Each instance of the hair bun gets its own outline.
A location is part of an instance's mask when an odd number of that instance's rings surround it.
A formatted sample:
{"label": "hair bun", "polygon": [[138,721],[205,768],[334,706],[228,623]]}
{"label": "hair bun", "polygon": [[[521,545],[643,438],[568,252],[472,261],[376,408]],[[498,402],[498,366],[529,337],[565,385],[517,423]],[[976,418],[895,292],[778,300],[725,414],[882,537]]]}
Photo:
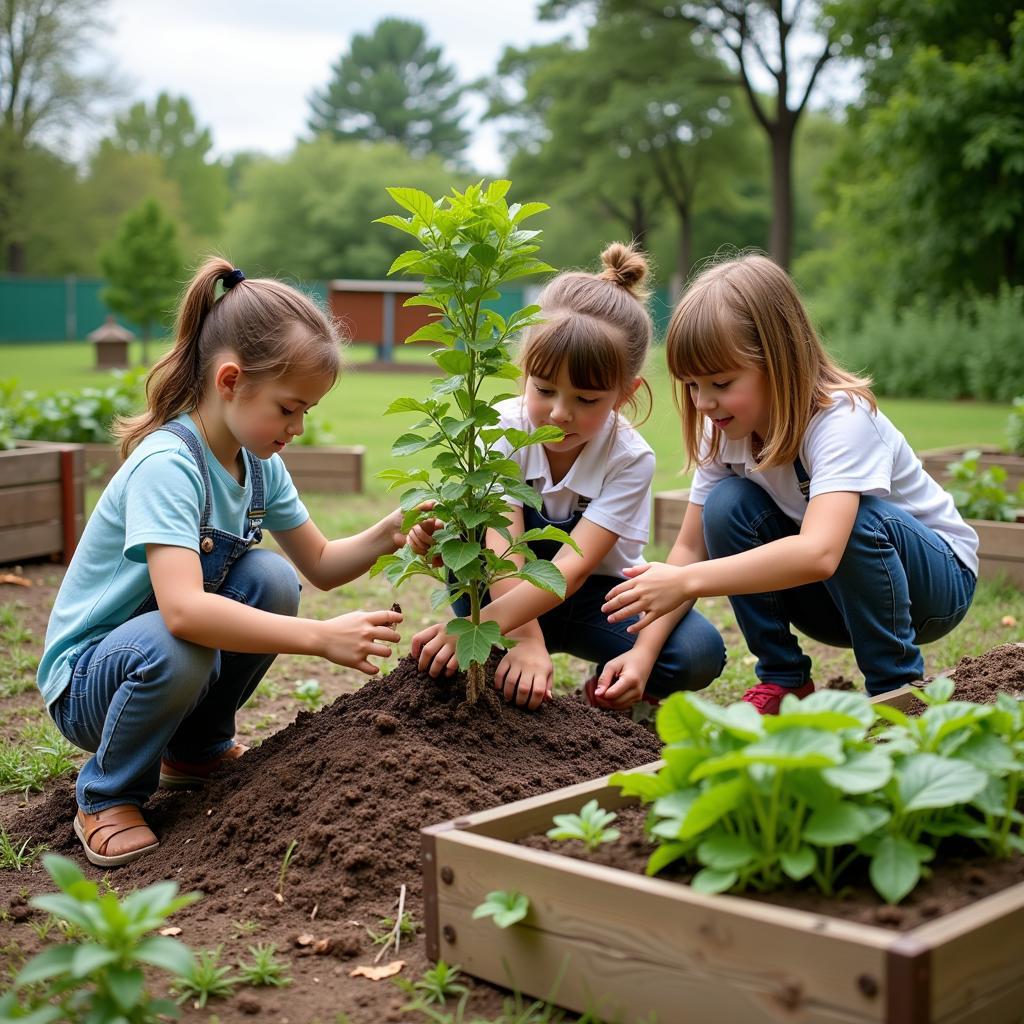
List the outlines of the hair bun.
{"label": "hair bun", "polygon": [[601,255],[601,261],[605,268],[599,276],[619,285],[641,300],[646,298],[648,293],[643,284],[649,273],[649,265],[645,256],[631,245],[615,242],[607,246]]}

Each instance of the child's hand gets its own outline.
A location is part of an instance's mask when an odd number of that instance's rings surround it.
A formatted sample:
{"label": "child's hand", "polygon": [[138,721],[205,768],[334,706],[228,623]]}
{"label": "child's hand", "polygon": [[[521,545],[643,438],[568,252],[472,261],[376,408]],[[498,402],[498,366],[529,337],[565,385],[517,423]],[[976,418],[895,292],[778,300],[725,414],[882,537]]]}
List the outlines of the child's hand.
{"label": "child's hand", "polygon": [[653,667],[653,662],[650,657],[634,649],[608,661],[598,678],[594,693],[595,702],[598,706],[616,709],[625,709],[631,707],[642,699],[648,678]]}
{"label": "child's hand", "polygon": [[459,667],[455,657],[456,640],[445,632],[444,623],[439,623],[428,627],[416,634],[413,638],[410,651],[411,655],[418,658],[418,668],[420,672],[427,671],[432,678],[437,678],[443,673],[447,676],[452,676]]}
{"label": "child's hand", "polygon": [[534,710],[551,697],[553,666],[550,656],[543,641],[534,639],[520,639],[516,646],[510,649],[499,664],[495,674],[494,688],[502,692],[504,699]]}
{"label": "child's hand", "polygon": [[692,596],[685,591],[685,567],[675,566],[662,563],[651,563],[625,569],[624,574],[629,578],[608,592],[601,610],[612,624],[636,616],[641,616],[640,621],[627,627],[627,633],[637,633],[658,618],[679,606]]}
{"label": "child's hand", "polygon": [[319,623],[323,657],[337,664],[354,668],[368,675],[378,674],[379,668],[367,659],[371,656],[389,657],[393,649],[386,644],[400,642],[400,636],[393,626],[403,620],[400,612],[382,610],[373,612],[355,611]]}
{"label": "child's hand", "polygon": [[[396,509],[391,516],[392,521],[393,539],[396,549],[406,544],[410,546],[416,554],[422,556],[426,554],[433,542],[433,534],[444,525],[442,520],[435,518],[425,520],[415,525],[407,535],[401,531],[401,524],[403,516],[401,509]],[[428,501],[417,506],[418,511],[431,511],[434,507],[436,502]],[[433,563],[438,566],[444,563],[440,558],[436,558]]]}

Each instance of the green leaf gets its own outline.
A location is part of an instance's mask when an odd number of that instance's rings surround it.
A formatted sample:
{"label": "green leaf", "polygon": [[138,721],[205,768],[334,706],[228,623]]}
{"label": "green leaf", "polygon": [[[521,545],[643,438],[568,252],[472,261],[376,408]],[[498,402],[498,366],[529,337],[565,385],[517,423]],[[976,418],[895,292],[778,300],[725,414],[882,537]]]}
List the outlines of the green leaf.
{"label": "green leaf", "polygon": [[419,232],[417,228],[413,227],[411,221],[393,214],[390,214],[376,219],[371,223],[379,223],[387,225],[402,231],[419,239]]}
{"label": "green leaf", "polygon": [[84,876],[74,861],[57,854],[47,853],[42,858],[44,867],[58,887],[65,892],[76,883],[84,880]]}
{"label": "green leaf", "polygon": [[481,551],[481,545],[476,542],[468,542],[460,540],[449,540],[441,545],[440,552],[446,566],[456,571],[476,559]]}
{"label": "green leaf", "polygon": [[843,764],[826,768],[822,772],[824,779],[843,792],[851,794],[861,794],[879,790],[887,784],[893,773],[892,759],[882,750],[871,750],[867,751],[857,751],[849,755]]}
{"label": "green leaf", "polygon": [[814,810],[803,829],[803,838],[816,845],[830,847],[855,843],[872,830],[872,821],[864,812],[862,808],[848,801],[837,801],[832,805]]}
{"label": "green leaf", "polygon": [[486,195],[486,198],[489,203],[493,203],[500,199],[504,198],[511,186],[511,181],[504,179],[496,179],[489,184]]}
{"label": "green leaf", "polygon": [[542,589],[554,594],[560,598],[564,598],[566,590],[566,581],[559,569],[553,563],[540,559],[526,563],[517,574],[518,577]]}
{"label": "green leaf", "polygon": [[404,340],[406,344],[422,341],[435,341],[451,345],[455,336],[455,332],[440,321],[435,321],[422,326]]}
{"label": "green leaf", "polygon": [[726,872],[740,869],[753,861],[757,853],[755,847],[747,840],[741,836],[727,833],[719,833],[709,837],[700,843],[697,850],[697,856],[702,865]]}
{"label": "green leaf", "polygon": [[471,368],[471,359],[468,353],[461,350],[454,349],[430,353],[440,367],[450,374],[466,374]]}
{"label": "green leaf", "polygon": [[392,401],[389,406],[385,409],[384,414],[387,415],[403,412],[417,412],[428,413],[430,410],[424,403],[410,397],[401,397]]}
{"label": "green leaf", "polygon": [[517,224],[530,217],[550,209],[549,205],[542,202],[530,202],[522,205],[512,218],[513,223]]}
{"label": "green leaf", "polygon": [[549,526],[527,530],[517,538],[517,542],[523,542],[530,543],[538,541],[553,541],[570,546],[578,554],[583,555],[578,545],[567,532],[557,527]]}
{"label": "green leaf", "polygon": [[187,976],[194,969],[195,961],[192,951],[184,943],[169,937],[155,936],[144,939],[137,947],[134,954],[136,960],[161,968],[177,976]]}
{"label": "green leaf", "polygon": [[71,897],[60,894],[51,893],[33,897],[30,901],[31,905],[77,925],[92,934],[97,924],[97,912],[93,905],[82,903]]}
{"label": "green leaf", "polygon": [[785,874],[795,881],[799,881],[811,874],[816,864],[816,856],[812,848],[802,844],[796,852],[784,852],[779,855],[779,861]]}
{"label": "green leaf", "polygon": [[748,782],[744,779],[735,779],[713,785],[702,792],[693,803],[686,815],[679,835],[679,839],[687,839],[698,835],[737,807],[748,793]]}
{"label": "green leaf", "polygon": [[474,245],[470,248],[469,253],[477,264],[486,270],[491,268],[495,262],[498,256],[497,250],[492,246],[486,243],[479,243]]}
{"label": "green leaf", "polygon": [[500,628],[496,622],[486,621],[476,625],[465,619],[457,619],[447,623],[446,630],[451,636],[457,636],[456,659],[461,667],[466,668],[473,663],[484,664],[489,656],[492,647],[501,641]]}
{"label": "green leaf", "polygon": [[653,876],[672,863],[687,855],[689,848],[688,844],[677,842],[665,842],[658,846],[649,858],[645,870],[646,875]]}
{"label": "green leaf", "polygon": [[419,435],[407,433],[400,436],[394,443],[392,447],[391,454],[396,457],[410,455],[429,447],[434,443],[434,438],[426,439]]}
{"label": "green leaf", "polygon": [[132,1010],[138,1003],[142,992],[144,981],[143,972],[139,969],[127,969],[112,967],[107,971],[107,980],[110,992],[118,1006],[125,1012]]}
{"label": "green leaf", "polygon": [[705,720],[698,707],[688,700],[689,694],[678,692],[672,694],[661,703],[656,716],[656,726],[658,734],[662,741],[669,744],[685,741],[700,735]]}
{"label": "green leaf", "polygon": [[930,808],[943,808],[970,801],[984,789],[987,782],[987,776],[975,766],[966,762],[927,753],[919,753],[906,758],[900,766],[897,776],[899,798],[905,812]]}
{"label": "green leaf", "polygon": [[96,943],[87,943],[77,947],[70,966],[70,973],[77,978],[82,978],[98,968],[105,966],[118,960],[119,954],[114,950],[107,948]]}
{"label": "green leaf", "polygon": [[898,903],[915,887],[921,877],[921,865],[915,845],[903,837],[885,836],[881,840],[870,862],[869,877],[876,891],[890,904]]}
{"label": "green leaf", "polygon": [[393,261],[387,273],[389,275],[393,274],[399,271],[410,269],[426,262],[427,258],[426,254],[419,250],[410,250],[402,253]]}
{"label": "green leaf", "polygon": [[703,868],[694,877],[691,882],[691,886],[695,891],[707,894],[714,894],[724,892],[732,887],[738,879],[738,874],[734,871],[723,871],[710,868]]}
{"label": "green leaf", "polygon": [[20,970],[14,981],[14,987],[18,988],[59,975],[69,974],[72,960],[76,951],[74,946],[65,944],[51,947],[46,949],[31,960]]}
{"label": "green leaf", "polygon": [[524,919],[529,911],[530,903],[529,898],[523,894],[515,891],[498,891],[488,892],[485,901],[474,909],[472,915],[473,919],[492,917],[497,926],[504,929]]}
{"label": "green leaf", "polygon": [[435,209],[433,200],[427,193],[413,188],[401,187],[388,187],[387,190],[395,202],[410,212],[418,216],[426,225],[430,225],[433,221]]}

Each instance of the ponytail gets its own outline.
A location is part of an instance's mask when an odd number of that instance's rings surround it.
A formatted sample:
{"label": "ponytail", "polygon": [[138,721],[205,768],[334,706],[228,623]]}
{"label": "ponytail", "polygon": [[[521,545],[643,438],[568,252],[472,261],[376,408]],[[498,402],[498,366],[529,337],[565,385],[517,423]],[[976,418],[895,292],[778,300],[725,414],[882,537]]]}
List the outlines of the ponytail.
{"label": "ponytail", "polygon": [[[144,437],[184,412],[190,412],[200,404],[209,368],[217,354],[226,350],[236,353],[247,376],[253,381],[298,371],[336,376],[340,367],[339,329],[314,303],[287,285],[268,279],[248,280],[224,258],[212,256],[203,263],[185,290],[177,313],[174,346],[154,366],[146,381],[147,410],[137,416],[116,419],[112,431],[120,443],[121,458],[126,458]],[[217,282],[224,282],[225,294],[217,298]],[[299,333],[292,329],[297,325],[304,329]]]}

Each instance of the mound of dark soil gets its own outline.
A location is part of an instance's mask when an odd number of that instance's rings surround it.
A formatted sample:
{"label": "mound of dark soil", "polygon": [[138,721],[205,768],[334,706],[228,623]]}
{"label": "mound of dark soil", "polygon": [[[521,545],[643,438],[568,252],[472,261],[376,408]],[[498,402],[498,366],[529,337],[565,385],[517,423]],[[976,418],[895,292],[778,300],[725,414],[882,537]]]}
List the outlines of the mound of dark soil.
{"label": "mound of dark soil", "polygon": [[999,645],[977,657],[963,657],[951,676],[956,683],[954,695],[955,699],[983,703],[993,703],[1000,691],[1019,699],[1024,697],[1024,643],[1008,643]]}
{"label": "mound of dark soil", "polygon": [[[208,948],[226,940],[231,947],[272,940],[296,953],[295,935],[306,931],[328,939],[326,953],[369,963],[375,951],[363,927],[393,912],[401,883],[407,885],[407,909],[422,922],[419,828],[657,759],[661,747],[656,735],[624,716],[589,708],[579,696],[561,697],[532,713],[506,705],[490,691],[476,707],[465,706],[462,681],[435,681],[420,675],[406,658],[389,674],[314,714],[301,714],[294,723],[230,765],[201,792],[158,794],[144,811],[162,841],[158,851],[110,874],[120,891],[168,878],[208,896],[173,919],[192,948]],[[395,989],[349,977],[339,966],[330,977],[332,997],[298,1012],[293,1004],[298,992],[263,999],[283,999],[296,1020],[331,1019],[338,1008],[348,1011],[353,1022],[386,1020],[394,1012]],[[11,824],[14,834],[29,835],[86,865],[70,826],[75,808],[73,785],[66,783]],[[240,942],[230,943],[232,922],[257,920],[261,931]],[[420,939],[407,951],[410,975],[427,967]],[[281,902],[275,899],[286,850],[296,843],[285,877]],[[217,1005],[222,1021],[234,1020],[229,1006]]]}

